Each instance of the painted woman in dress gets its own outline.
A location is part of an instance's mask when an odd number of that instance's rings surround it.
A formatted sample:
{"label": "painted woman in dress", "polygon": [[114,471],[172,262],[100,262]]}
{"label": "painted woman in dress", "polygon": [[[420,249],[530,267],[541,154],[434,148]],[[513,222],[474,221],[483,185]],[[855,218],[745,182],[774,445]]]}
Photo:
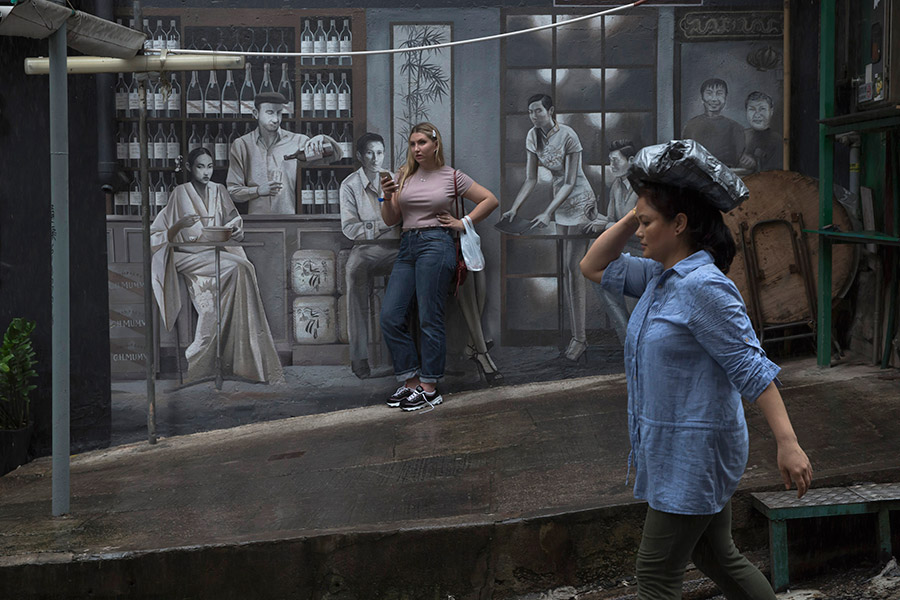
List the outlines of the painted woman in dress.
{"label": "painted woman in dress", "polygon": [[[194,380],[214,375],[217,343],[215,249],[210,246],[180,246],[179,243],[203,241],[203,228],[210,226],[232,227],[232,239],[243,239],[242,220],[225,186],[211,181],[213,158],[206,148],[197,148],[187,156],[191,181],[175,187],[166,206],[156,217],[151,227],[152,283],[162,322],[167,330],[171,330],[182,307],[179,274],[184,276],[198,319],[194,339],[185,352],[188,363],[187,380]],[[223,247],[220,253],[221,325],[221,360],[223,376],[233,375],[252,381],[269,383],[283,381],[283,374],[260,297],[255,270],[241,247]]]}
{"label": "painted woman in dress", "polygon": [[[527,160],[526,179],[511,208],[502,215],[502,219],[512,219],[535,188],[538,178],[538,166],[546,168],[552,175],[553,196],[547,208],[531,221],[534,227],[547,227],[552,219],[555,223],[558,233],[564,235],[578,235],[592,228],[592,219],[596,213],[596,196],[582,169],[582,146],[577,135],[571,127],[557,123],[552,99],[543,93],[528,98],[529,116],[534,126],[528,133],[526,139]],[[580,272],[579,263],[587,248],[588,239],[563,239],[563,254],[564,284],[573,336],[562,356],[576,362],[584,355],[588,347],[585,326],[585,281]]]}

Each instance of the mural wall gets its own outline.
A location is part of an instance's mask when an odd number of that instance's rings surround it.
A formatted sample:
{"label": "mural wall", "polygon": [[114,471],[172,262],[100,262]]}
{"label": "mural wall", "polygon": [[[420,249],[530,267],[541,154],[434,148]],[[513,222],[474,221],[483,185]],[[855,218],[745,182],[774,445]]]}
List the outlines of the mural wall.
{"label": "mural wall", "polygon": [[[449,370],[459,384],[513,382],[621,371],[621,341],[631,305],[602,291],[581,276],[578,264],[592,238],[632,208],[637,199],[623,175],[639,148],[680,136],[698,138],[726,163],[745,173],[782,168],[783,73],[780,11],[720,11],[652,6],[495,42],[389,56],[296,59],[276,56],[282,50],[336,51],[413,47],[566,21],[589,11],[575,8],[244,10],[146,8],[144,24],[155,47],[255,50],[272,54],[250,60],[243,71],[188,72],[150,86],[151,194],[161,257],[153,276],[163,321],[159,331],[159,372],[196,379],[213,375],[208,350],[217,348],[225,374],[272,383],[282,377],[273,354],[288,368],[326,364],[368,386],[366,379],[389,376],[392,371],[378,322],[381,297],[398,247],[398,232],[382,223],[378,204],[380,171],[394,171],[404,162],[408,126],[427,119],[441,130],[449,162],[495,193],[502,206],[478,227],[488,268],[470,280],[471,301],[481,313],[483,340],[475,341],[454,300],[450,309]],[[118,127],[116,146],[122,178],[109,214],[111,364],[114,378],[142,377],[143,282],[141,277],[136,86],[129,76],[120,76],[116,91]],[[244,247],[221,247],[219,277],[208,238],[220,226]],[[468,358],[487,347],[499,376]],[[240,350],[267,359],[248,371]],[[218,327],[215,315],[217,293],[222,301]]]}

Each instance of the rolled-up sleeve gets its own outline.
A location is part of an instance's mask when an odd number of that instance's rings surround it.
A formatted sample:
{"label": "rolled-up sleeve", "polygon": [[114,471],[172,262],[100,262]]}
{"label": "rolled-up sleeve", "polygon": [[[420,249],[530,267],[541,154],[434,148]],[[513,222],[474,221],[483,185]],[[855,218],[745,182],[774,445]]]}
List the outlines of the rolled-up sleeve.
{"label": "rolled-up sleeve", "polygon": [[738,290],[731,281],[724,278],[717,280],[705,279],[692,290],[694,301],[690,311],[688,325],[697,340],[707,352],[724,370],[729,380],[746,400],[755,401],[780,371],[780,367],[768,359],[757,338]]}
{"label": "rolled-up sleeve", "polygon": [[638,298],[642,295],[650,280],[662,271],[661,264],[653,260],[632,256],[628,254],[621,254],[620,257],[610,263],[603,272],[601,283],[602,287],[612,292]]}

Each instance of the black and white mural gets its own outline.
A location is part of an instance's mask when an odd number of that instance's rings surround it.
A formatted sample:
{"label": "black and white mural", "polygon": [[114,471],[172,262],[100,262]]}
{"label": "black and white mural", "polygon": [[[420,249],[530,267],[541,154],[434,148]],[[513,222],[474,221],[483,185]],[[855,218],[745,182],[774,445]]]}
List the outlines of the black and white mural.
{"label": "black and white mural", "polygon": [[[578,264],[592,239],[632,208],[637,198],[624,176],[635,153],[645,146],[680,137],[696,138],[728,165],[745,174],[783,168],[784,73],[781,12],[652,6],[569,24],[588,8],[397,9],[385,8],[314,10],[273,9],[157,8],[146,4],[143,24],[153,48],[260,51],[242,70],[177,73],[154,85],[148,130],[153,154],[150,182],[160,244],[177,251],[158,273],[163,324],[159,333],[160,371],[165,377],[180,369],[193,379],[210,376],[216,361],[193,362],[197,347],[215,348],[209,301],[215,282],[213,249],[198,246],[215,227],[229,228],[242,247],[221,252],[227,265],[237,260],[243,270],[219,274],[225,293],[218,322],[227,324],[226,348],[218,351],[223,374],[265,381],[282,380],[270,357],[276,353],[285,370],[326,366],[364,387],[373,379],[393,380],[378,321],[381,298],[397,250],[398,232],[379,219],[380,175],[405,163],[408,131],[417,121],[432,121],[442,131],[447,161],[485,185],[500,198],[500,209],[478,227],[488,267],[470,279],[463,298],[450,301],[449,387],[620,372],[622,340],[631,305],[583,279]],[[138,140],[135,81],[123,74],[116,88],[121,184],[109,209],[110,322],[113,378],[142,377],[140,287]],[[278,55],[292,50],[332,52],[418,47],[555,23],[561,26],[479,45],[366,57],[295,58]],[[241,369],[231,347],[245,338],[264,342],[267,363],[257,372]],[[206,251],[201,280],[190,279],[188,264]],[[491,365],[474,364],[472,357],[490,350]],[[121,6],[122,21],[127,24],[130,7]],[[186,211],[199,205],[194,221]],[[244,322],[255,329],[238,332]]]}

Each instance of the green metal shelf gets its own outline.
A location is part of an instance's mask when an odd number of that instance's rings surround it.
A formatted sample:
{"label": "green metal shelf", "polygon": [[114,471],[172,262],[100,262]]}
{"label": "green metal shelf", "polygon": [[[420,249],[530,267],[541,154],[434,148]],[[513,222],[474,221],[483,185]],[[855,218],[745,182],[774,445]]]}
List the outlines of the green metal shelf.
{"label": "green metal shelf", "polygon": [[804,229],[804,233],[811,233],[820,235],[831,239],[833,243],[858,243],[863,244],[872,243],[888,245],[900,246],[900,238],[890,236],[880,232],[874,231],[866,231],[848,232],[828,230],[810,229]]}

